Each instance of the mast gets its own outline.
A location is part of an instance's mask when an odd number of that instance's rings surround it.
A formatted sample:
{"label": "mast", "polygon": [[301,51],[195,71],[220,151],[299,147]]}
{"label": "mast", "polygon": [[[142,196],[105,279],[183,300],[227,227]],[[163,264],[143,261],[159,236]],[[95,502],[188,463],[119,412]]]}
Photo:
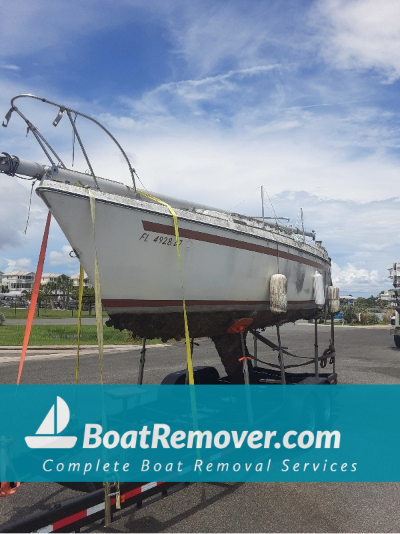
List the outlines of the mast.
{"label": "mast", "polygon": [[264,222],[264,189],[262,184],[261,186],[261,193],[262,209],[262,219],[263,227],[265,223]]}

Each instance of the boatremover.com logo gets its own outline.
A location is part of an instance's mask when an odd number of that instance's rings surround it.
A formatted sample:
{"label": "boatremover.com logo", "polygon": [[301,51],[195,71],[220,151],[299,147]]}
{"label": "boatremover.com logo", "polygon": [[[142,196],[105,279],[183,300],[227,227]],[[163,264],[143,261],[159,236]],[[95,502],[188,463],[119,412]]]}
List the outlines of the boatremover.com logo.
{"label": "boatremover.com logo", "polygon": [[[85,424],[82,449],[95,449],[102,445],[107,449],[113,449],[119,446],[123,449],[184,449],[202,448],[207,449],[224,449],[232,447],[236,449],[246,448],[253,449],[270,448],[299,449],[336,449],[340,448],[341,435],[338,430],[313,431],[307,430],[300,432],[291,429],[279,436],[277,431],[265,430],[221,430],[216,432],[209,430],[191,430],[187,431],[180,429],[173,432],[168,424],[154,424],[149,428],[146,424],[139,430],[129,430],[121,434],[114,429],[103,433],[103,427],[99,424]],[[68,405],[61,397],[57,396],[56,402],[50,409],[34,436],[25,437],[26,444],[33,449],[70,449],[74,447],[77,441],[77,436],[65,436],[59,435],[68,425],[70,418],[70,411]]]}

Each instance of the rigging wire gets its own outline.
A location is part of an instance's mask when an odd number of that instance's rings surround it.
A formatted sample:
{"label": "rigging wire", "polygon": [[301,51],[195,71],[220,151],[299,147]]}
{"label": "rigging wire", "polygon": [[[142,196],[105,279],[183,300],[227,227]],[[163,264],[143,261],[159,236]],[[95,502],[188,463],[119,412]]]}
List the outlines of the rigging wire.
{"label": "rigging wire", "polygon": [[230,211],[232,211],[237,207],[245,202],[259,187],[258,185],[245,199],[238,204],[233,207]]}
{"label": "rigging wire", "polygon": [[278,221],[276,213],[273,205],[267,190],[265,187],[266,186],[262,186],[264,187],[264,191],[266,192],[267,196],[272,208],[272,212],[273,211],[276,223],[277,225],[278,223]]}
{"label": "rigging wire", "polygon": [[[72,128],[72,167],[74,167],[75,151],[75,143],[76,139],[75,130],[76,129]],[[76,124],[77,114],[76,112],[73,121],[74,126]]]}
{"label": "rigging wire", "polygon": [[29,202],[27,219],[25,229],[23,233],[25,235],[26,235],[30,218],[31,209],[31,205],[32,199],[33,189],[37,180],[36,178],[32,183],[30,194]]}
{"label": "rigging wire", "polygon": [[149,193],[148,189],[145,186],[138,175],[135,169],[134,172],[134,173],[138,179],[143,188],[145,189],[147,193]]}

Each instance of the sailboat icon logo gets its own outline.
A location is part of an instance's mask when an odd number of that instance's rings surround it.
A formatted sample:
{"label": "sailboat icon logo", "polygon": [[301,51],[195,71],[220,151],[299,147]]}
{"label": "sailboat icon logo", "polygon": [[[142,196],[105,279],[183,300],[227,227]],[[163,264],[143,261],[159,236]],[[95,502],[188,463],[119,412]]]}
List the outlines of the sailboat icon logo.
{"label": "sailboat icon logo", "polygon": [[36,432],[36,436],[28,436],[24,438],[29,448],[39,449],[40,448],[51,449],[55,448],[60,449],[68,449],[74,447],[78,438],[74,436],[58,436],[66,427],[68,425],[70,418],[70,411],[68,405],[61,397],[57,396],[56,402],[51,408]]}

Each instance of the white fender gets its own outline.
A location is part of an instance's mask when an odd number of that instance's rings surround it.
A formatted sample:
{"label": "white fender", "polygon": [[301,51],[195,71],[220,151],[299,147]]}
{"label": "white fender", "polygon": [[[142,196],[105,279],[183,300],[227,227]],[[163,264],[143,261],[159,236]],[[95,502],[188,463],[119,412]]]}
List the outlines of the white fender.
{"label": "white fender", "polygon": [[336,313],[340,310],[339,289],[338,287],[332,286],[328,286],[328,309],[330,313]]}
{"label": "white fender", "polygon": [[287,279],[285,275],[279,274],[275,274],[271,276],[270,283],[270,308],[272,313],[279,314],[287,312]]}
{"label": "white fender", "polygon": [[314,294],[314,298],[316,305],[321,306],[325,305],[325,290],[324,286],[323,277],[319,272],[320,271],[316,271],[314,276],[313,279]]}

